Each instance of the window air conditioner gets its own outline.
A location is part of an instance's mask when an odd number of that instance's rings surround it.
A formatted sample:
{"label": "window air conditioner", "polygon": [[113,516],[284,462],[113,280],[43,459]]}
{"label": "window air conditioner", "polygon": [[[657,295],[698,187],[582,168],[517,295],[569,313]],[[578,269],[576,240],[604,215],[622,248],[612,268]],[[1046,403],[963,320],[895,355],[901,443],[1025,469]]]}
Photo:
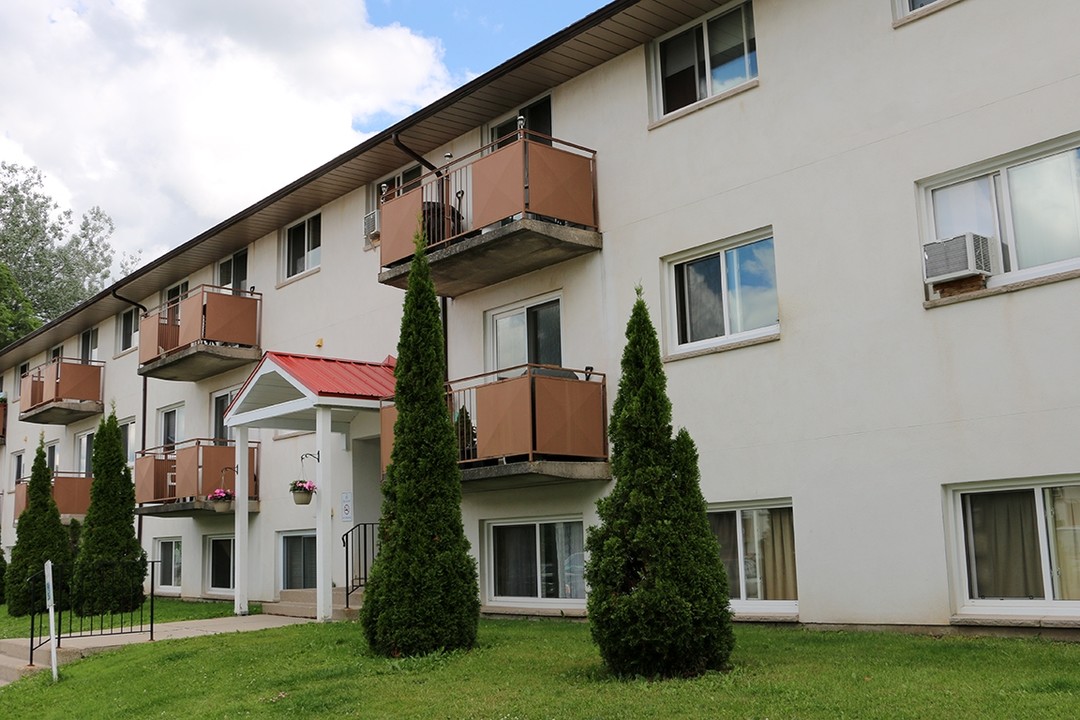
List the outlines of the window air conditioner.
{"label": "window air conditioner", "polygon": [[924,244],[924,266],[927,285],[966,277],[991,274],[992,239],[973,233],[967,233],[946,239],[941,239]]}
{"label": "window air conditioner", "polygon": [[364,235],[365,239],[370,240],[375,232],[379,231],[379,210],[373,210],[365,215],[363,227]]}

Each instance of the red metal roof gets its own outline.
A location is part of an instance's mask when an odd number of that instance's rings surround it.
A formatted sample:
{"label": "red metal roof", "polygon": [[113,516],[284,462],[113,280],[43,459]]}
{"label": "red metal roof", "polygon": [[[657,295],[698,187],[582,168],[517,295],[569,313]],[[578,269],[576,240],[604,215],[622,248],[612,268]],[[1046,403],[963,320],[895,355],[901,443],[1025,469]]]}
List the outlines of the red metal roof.
{"label": "red metal roof", "polygon": [[395,381],[394,372],[395,358],[389,355],[383,363],[376,363],[275,352],[267,352],[263,360],[271,359],[295,379],[317,395],[323,397],[344,397],[377,400],[394,394]]}

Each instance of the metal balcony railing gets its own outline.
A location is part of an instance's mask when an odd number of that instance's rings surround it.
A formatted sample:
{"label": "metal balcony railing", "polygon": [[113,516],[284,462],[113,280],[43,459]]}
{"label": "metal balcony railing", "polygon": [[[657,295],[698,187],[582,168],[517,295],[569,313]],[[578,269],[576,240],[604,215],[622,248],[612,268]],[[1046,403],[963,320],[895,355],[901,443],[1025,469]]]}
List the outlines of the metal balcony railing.
{"label": "metal balcony railing", "polygon": [[83,402],[102,403],[103,391],[103,374],[104,362],[71,358],[57,358],[29,370],[21,378],[20,412],[24,414],[37,410],[47,405],[58,403],[79,403]]}
{"label": "metal balcony railing", "polygon": [[259,347],[260,340],[261,293],[202,284],[175,300],[157,307],[144,314],[140,322],[139,360],[142,365],[200,343],[211,347],[220,346]]}
{"label": "metal balcony railing", "polygon": [[418,218],[422,222],[428,248],[435,249],[501,224],[504,220],[530,217],[592,230],[597,230],[595,151],[541,134],[522,129],[461,158],[456,159],[421,177],[418,187],[404,192],[396,188],[382,197],[380,210],[381,264],[388,267],[411,257],[414,251],[413,238],[418,228]]}
{"label": "metal balcony railing", "polygon": [[[197,438],[170,445],[159,446],[135,453],[135,473],[136,504],[161,503],[180,501],[205,501],[206,496],[215,489],[224,488],[237,494],[236,469],[236,452],[234,440]],[[252,442],[248,449],[249,476],[247,486],[249,500],[258,500],[258,442]]]}
{"label": "metal balcony railing", "polygon": [[[528,364],[448,382],[447,403],[457,438],[460,463],[468,465],[520,460],[555,459],[584,461],[607,460],[606,403],[606,375],[590,370],[577,370],[553,366]],[[393,442],[393,427],[397,414],[391,399],[381,407],[382,467],[389,463]]]}

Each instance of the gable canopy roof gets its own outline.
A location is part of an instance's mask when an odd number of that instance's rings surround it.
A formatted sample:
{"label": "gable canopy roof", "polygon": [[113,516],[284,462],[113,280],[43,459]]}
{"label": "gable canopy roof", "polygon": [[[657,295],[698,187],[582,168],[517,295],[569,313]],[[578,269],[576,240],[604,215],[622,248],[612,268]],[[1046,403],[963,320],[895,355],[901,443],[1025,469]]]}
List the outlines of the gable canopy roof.
{"label": "gable canopy roof", "polygon": [[21,363],[113,315],[131,307],[114,293],[137,302],[334,200],[378,180],[411,161],[391,140],[395,132],[411,149],[424,154],[559,85],[723,5],[727,0],[615,0],[277,191],[153,261],[37,331],[0,350],[0,369]]}
{"label": "gable canopy roof", "polygon": [[335,432],[346,432],[351,421],[361,412],[378,412],[381,399],[392,395],[394,391],[394,360],[391,356],[381,363],[375,363],[275,352],[266,352],[240,390],[224,416],[226,425],[309,431],[316,430],[316,407],[331,407],[331,429]]}

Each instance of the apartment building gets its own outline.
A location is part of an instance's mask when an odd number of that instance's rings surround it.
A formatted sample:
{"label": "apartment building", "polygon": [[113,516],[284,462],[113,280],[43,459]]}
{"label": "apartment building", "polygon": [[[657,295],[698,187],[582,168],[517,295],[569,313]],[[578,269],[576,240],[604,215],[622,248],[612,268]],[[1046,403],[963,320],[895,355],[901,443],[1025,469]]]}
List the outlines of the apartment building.
{"label": "apartment building", "polygon": [[[640,284],[660,334],[676,424],[687,427],[699,446],[702,488],[728,570],[737,618],[812,623],[1075,627],[1080,621],[1080,398],[1075,369],[1080,344],[1080,176],[1080,47],[1069,37],[1080,7],[1067,0],[734,0],[620,0],[607,5],[143,268],[0,354],[7,395],[0,544],[13,544],[20,492],[40,432],[47,440],[61,512],[77,516],[90,433],[111,404],[126,426],[137,491],[140,534],[165,590],[185,596],[273,602],[284,588],[320,586],[318,616],[329,614],[330,586],[353,587],[366,552],[359,539],[379,517],[379,481],[394,438],[388,386],[415,225],[425,224],[433,277],[444,300],[449,407],[458,430],[465,528],[478,563],[483,606],[488,612],[584,613],[583,538],[612,482],[605,438],[629,309]],[[240,488],[249,481],[230,512],[215,512],[202,498],[215,487]],[[311,506],[294,505],[287,484],[302,477],[321,486]]]}

